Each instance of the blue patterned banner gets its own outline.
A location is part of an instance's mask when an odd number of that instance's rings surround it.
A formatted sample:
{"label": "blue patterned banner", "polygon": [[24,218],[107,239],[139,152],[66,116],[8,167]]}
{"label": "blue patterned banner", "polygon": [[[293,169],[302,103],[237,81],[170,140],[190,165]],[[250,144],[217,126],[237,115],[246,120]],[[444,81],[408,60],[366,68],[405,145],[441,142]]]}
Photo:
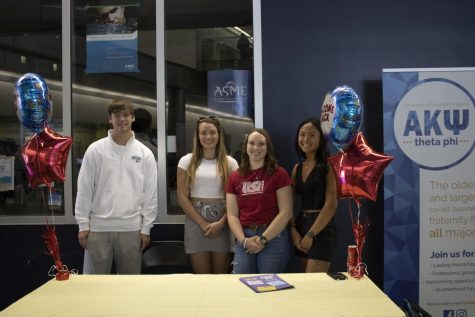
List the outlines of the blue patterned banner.
{"label": "blue patterned banner", "polygon": [[385,223],[384,238],[385,292],[400,305],[404,297],[417,302],[433,316],[457,316],[462,317],[475,315],[475,302],[472,297],[475,290],[475,168],[475,156],[473,152],[475,141],[475,69],[408,69],[406,70],[383,70],[384,128],[384,152],[395,158],[386,170],[384,179]]}

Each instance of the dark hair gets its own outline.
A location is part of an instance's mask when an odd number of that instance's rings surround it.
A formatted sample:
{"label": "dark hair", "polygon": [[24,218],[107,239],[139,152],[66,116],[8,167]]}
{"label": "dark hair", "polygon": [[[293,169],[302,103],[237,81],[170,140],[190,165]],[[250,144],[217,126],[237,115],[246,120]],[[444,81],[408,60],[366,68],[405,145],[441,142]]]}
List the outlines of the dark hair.
{"label": "dark hair", "polygon": [[250,161],[249,156],[247,153],[247,147],[249,135],[256,132],[264,136],[266,140],[267,150],[266,155],[264,159],[264,166],[266,170],[267,174],[272,174],[277,167],[278,167],[278,163],[275,157],[275,151],[269,134],[266,130],[258,128],[253,128],[247,135],[246,133],[245,139],[242,146],[241,158],[241,162],[238,170],[241,175],[243,175],[250,170]]}
{"label": "dark hair", "polygon": [[128,112],[132,115],[134,115],[134,109],[135,109],[133,105],[129,100],[125,99],[114,99],[108,107],[108,113],[110,117],[114,112],[124,111],[124,110]]}
{"label": "dark hair", "polygon": [[152,116],[149,111],[146,110],[141,108],[137,108],[136,110],[135,108],[134,114],[135,120],[132,125],[132,129],[136,132],[148,133],[151,128],[152,120]]}
{"label": "dark hair", "polygon": [[320,135],[319,145],[317,149],[315,154],[315,158],[318,164],[326,164],[327,158],[329,156],[329,152],[327,144],[327,140],[322,131],[320,122],[319,118],[309,118],[300,123],[297,130],[294,142],[295,147],[299,160],[299,161],[303,161],[306,157],[305,153],[301,149],[298,142],[300,130],[304,124],[310,123],[316,128]]}

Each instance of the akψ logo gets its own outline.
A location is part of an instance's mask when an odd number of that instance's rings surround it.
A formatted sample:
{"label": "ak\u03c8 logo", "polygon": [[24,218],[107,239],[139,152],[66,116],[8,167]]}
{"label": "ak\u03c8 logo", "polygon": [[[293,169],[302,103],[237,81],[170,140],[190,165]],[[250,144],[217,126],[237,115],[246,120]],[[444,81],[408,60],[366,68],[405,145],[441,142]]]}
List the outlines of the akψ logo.
{"label": "ak\u03c8 logo", "polygon": [[475,101],[472,95],[462,86],[454,81],[438,78],[433,78],[420,81],[413,86],[403,97],[398,104],[394,114],[394,130],[395,138],[401,150],[413,161],[423,168],[430,169],[443,169],[458,164],[466,158],[472,150],[475,138]]}

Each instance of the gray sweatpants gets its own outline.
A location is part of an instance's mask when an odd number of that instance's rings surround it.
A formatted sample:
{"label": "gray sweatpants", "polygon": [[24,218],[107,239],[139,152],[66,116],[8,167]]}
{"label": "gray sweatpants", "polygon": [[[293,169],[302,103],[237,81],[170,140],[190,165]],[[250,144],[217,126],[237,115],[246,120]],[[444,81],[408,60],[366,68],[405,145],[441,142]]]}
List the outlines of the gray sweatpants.
{"label": "gray sweatpants", "polygon": [[91,230],[87,240],[87,247],[84,256],[84,263],[83,274],[111,274],[112,261],[114,260],[116,266],[117,274],[141,274],[141,261],[142,253],[140,248],[141,246],[139,231],[125,232],[92,232]]}

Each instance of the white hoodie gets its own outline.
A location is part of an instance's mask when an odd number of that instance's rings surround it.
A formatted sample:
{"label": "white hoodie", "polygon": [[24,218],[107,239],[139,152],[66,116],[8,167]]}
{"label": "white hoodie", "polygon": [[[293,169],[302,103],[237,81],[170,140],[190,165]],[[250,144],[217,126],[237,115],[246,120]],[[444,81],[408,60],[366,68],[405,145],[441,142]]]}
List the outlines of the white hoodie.
{"label": "white hoodie", "polygon": [[120,232],[140,230],[140,233],[149,235],[157,212],[157,166],[152,151],[135,139],[135,134],[131,137],[125,146],[119,145],[113,141],[110,129],[108,136],[93,143],[88,148],[83,159],[78,178],[78,188],[75,209],[75,215],[80,231],[90,230],[100,232]]}

